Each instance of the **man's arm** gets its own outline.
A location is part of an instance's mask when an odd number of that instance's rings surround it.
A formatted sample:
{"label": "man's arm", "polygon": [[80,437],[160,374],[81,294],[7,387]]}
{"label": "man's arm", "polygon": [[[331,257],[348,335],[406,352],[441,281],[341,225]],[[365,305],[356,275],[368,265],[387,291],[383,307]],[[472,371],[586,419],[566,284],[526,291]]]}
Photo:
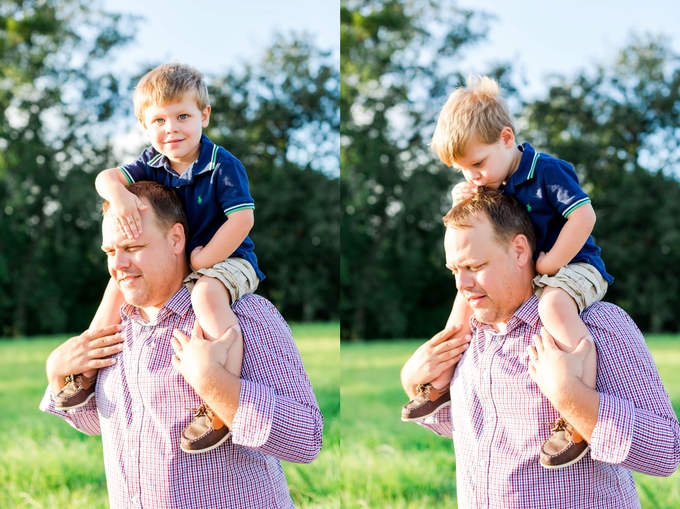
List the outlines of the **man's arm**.
{"label": "man's arm", "polygon": [[641,334],[630,318],[621,309],[608,305],[600,305],[593,311],[584,313],[584,320],[596,339],[598,358],[597,392],[584,386],[578,376],[578,363],[583,361],[588,350],[582,343],[574,354],[565,354],[557,349],[551,340],[538,341],[536,351],[530,352],[530,356],[538,355],[539,360],[530,367],[530,373],[545,395],[560,413],[590,442],[592,458],[650,475],[670,476],[680,464],[680,426],[650,353]]}
{"label": "man's arm", "polygon": [[229,341],[229,333],[218,340],[216,347],[198,336],[189,339],[177,333],[173,342],[176,353],[173,364],[194,389],[231,429],[233,443],[259,451],[282,460],[299,463],[309,463],[318,456],[322,441],[323,420],[289,328],[271,303],[257,296],[246,296],[235,303],[234,310],[238,317],[244,337],[244,354],[242,376],[239,380],[224,369]]}

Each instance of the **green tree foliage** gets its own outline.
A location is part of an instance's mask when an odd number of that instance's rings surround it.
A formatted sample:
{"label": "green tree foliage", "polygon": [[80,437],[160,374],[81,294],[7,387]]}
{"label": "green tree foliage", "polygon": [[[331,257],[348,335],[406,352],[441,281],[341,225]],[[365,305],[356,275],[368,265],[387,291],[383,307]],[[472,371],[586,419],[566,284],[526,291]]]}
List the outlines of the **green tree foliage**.
{"label": "green tree foliage", "polygon": [[[341,197],[344,210],[341,225],[342,244],[341,263],[341,310],[343,339],[415,336],[426,336],[444,324],[455,294],[455,285],[450,273],[444,268],[442,216],[451,205],[449,191],[458,177],[433,157],[427,147],[441,106],[445,98],[464,78],[457,70],[461,50],[482,38],[486,31],[485,18],[468,11],[458,9],[450,2],[396,0],[384,2],[346,0],[341,7]],[[491,73],[503,80],[506,70],[501,67]]]}
{"label": "green tree foliage", "polygon": [[644,331],[675,331],[679,329],[676,317],[680,304],[680,184],[677,179],[680,169],[680,57],[672,52],[662,38],[633,39],[612,65],[599,67],[593,72],[582,72],[573,79],[557,78],[545,98],[527,104],[520,122],[527,139],[538,148],[573,163],[591,197],[598,217],[594,235],[608,270],[616,279],[605,298],[623,307]]}
{"label": "green tree foliage", "polygon": [[106,275],[98,245],[98,201],[93,189],[94,171],[110,164],[110,149],[97,135],[97,125],[111,118],[119,100],[117,81],[102,65],[112,49],[128,40],[127,30],[131,30],[128,19],[90,7],[90,2],[75,0],[5,0],[0,6],[0,335],[29,334],[83,329],[89,322],[99,299]]}
{"label": "green tree foliage", "polygon": [[256,206],[256,223],[252,233],[259,265],[267,277],[257,292],[269,298],[288,319],[301,320],[337,319],[339,306],[340,198],[338,173],[339,129],[339,70],[331,54],[316,50],[309,38],[278,37],[258,65],[247,65],[242,72],[232,72],[214,80],[210,88],[213,115],[207,133],[213,141],[227,148],[243,162],[248,172],[251,190]]}

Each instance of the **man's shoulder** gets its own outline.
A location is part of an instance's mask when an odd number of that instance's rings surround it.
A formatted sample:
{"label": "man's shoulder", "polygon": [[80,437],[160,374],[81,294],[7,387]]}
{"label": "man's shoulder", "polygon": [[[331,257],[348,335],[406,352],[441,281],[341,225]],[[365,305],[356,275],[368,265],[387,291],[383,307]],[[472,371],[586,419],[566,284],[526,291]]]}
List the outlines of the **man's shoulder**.
{"label": "man's shoulder", "polygon": [[288,327],[287,323],[273,304],[267,299],[261,296],[254,294],[246,294],[234,303],[232,307],[233,311],[239,318],[261,323],[269,323],[273,325]]}
{"label": "man's shoulder", "polygon": [[638,327],[629,315],[620,307],[612,303],[600,301],[593,304],[584,310],[581,316],[582,321],[588,326],[611,331],[625,331],[637,335],[642,335]]}

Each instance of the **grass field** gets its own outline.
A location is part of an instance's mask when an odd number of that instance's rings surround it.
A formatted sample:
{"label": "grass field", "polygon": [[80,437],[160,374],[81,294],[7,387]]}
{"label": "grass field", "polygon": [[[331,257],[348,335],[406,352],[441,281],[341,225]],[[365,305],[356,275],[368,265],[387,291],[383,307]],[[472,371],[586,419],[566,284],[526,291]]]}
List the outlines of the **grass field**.
{"label": "grass field", "polygon": [[[46,357],[66,336],[0,342],[0,442],[0,508],[81,509],[96,509],[108,507],[100,437],[90,437],[76,431],[59,419],[40,412],[38,406],[46,386],[44,367]],[[325,420],[323,448],[318,458],[310,465],[284,464],[292,496],[298,507],[321,509],[340,508],[340,480],[338,466],[340,456],[339,389],[340,377],[339,324],[296,324],[291,327]]]}
{"label": "grass field", "polygon": [[[342,344],[341,418],[342,436],[341,468],[342,490],[341,499],[343,508],[399,509],[456,508],[455,469],[452,441],[438,436],[412,423],[402,423],[399,418],[400,407],[407,401],[399,383],[399,371],[404,362],[421,343],[413,341]],[[677,415],[680,409],[680,336],[648,336],[647,340]],[[680,472],[668,478],[658,478],[635,474],[643,509],[680,508]]]}

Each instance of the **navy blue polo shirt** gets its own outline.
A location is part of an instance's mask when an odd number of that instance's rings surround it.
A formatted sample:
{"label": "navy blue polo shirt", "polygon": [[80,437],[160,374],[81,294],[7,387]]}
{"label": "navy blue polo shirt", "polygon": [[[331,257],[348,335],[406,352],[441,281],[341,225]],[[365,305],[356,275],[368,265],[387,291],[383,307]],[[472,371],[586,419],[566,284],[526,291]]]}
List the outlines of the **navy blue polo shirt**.
{"label": "navy blue polo shirt", "polygon": [[[254,209],[254,202],[249,192],[248,180],[245,169],[238,159],[222,147],[213,144],[207,136],[202,134],[199,158],[179,176],[173,169],[168,159],[152,147],[147,148],[134,163],[119,167],[130,184],[139,181],[154,181],[173,188],[185,207],[190,231],[187,246],[187,256],[198,246],[205,246],[213,237],[217,231],[228,219],[229,214],[246,209]],[[259,270],[252,240],[248,236],[231,256],[245,259],[252,265],[260,281],[266,277]]]}
{"label": "navy blue polo shirt", "polygon": [[[588,196],[580,187],[577,175],[570,164],[544,153],[536,152],[528,142],[517,147],[523,152],[519,167],[501,190],[517,199],[525,206],[535,227],[537,238],[537,247],[534,257],[535,261],[541,251],[548,252],[554,245],[569,215],[579,207],[591,202]],[[610,285],[614,278],[606,272],[604,263],[600,256],[600,248],[595,244],[592,234],[571,262],[585,262],[595,267]]]}

